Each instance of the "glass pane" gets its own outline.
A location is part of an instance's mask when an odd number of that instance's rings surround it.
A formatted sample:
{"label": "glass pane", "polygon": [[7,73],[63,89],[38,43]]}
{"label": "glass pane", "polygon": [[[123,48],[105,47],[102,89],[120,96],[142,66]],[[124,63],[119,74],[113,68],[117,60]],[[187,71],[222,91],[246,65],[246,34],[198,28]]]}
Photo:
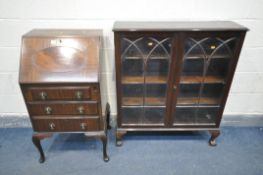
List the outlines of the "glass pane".
{"label": "glass pane", "polygon": [[235,46],[236,38],[216,38],[212,37],[202,38],[190,38],[185,39],[185,51],[181,76],[179,86],[178,84],[179,91],[175,108],[174,119],[174,124],[185,124],[189,125],[200,124],[215,124],[223,90],[225,86],[225,80],[227,75],[229,63],[233,56],[233,50]]}
{"label": "glass pane", "polygon": [[202,123],[205,124],[212,124],[215,122],[217,113],[218,113],[219,108],[215,107],[198,107],[200,108],[192,107],[183,106],[181,107],[176,107],[176,117],[177,115],[176,122],[178,124],[186,124],[193,125]]}
{"label": "glass pane", "polygon": [[123,96],[122,100],[122,104],[126,106],[139,106],[143,105],[143,84],[123,84],[122,87],[122,93],[126,96]]}
{"label": "glass pane", "polygon": [[125,125],[163,125],[164,121],[165,109],[165,107],[122,107],[122,124]]}
{"label": "glass pane", "polygon": [[123,124],[150,125],[158,124],[159,125],[164,123],[167,87],[168,76],[170,61],[171,38],[167,37],[162,37],[158,38],[149,36],[150,37],[126,38],[122,38],[121,42],[122,78],[122,112]]}
{"label": "glass pane", "polygon": [[163,106],[165,105],[166,91],[166,84],[146,84],[145,87],[146,88],[145,95],[145,105],[150,106]]}

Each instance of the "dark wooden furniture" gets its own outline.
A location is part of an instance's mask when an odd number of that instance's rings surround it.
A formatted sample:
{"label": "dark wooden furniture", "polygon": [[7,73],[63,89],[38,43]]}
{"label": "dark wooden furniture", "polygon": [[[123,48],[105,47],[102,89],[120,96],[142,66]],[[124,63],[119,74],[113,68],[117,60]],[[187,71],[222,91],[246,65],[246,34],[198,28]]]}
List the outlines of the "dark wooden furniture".
{"label": "dark wooden furniture", "polygon": [[207,130],[211,132],[211,138],[208,143],[213,146],[216,145],[215,140],[220,134],[220,123],[230,87],[240,52],[247,29],[233,22],[224,22],[116,22],[114,27],[116,75],[117,85],[117,100],[118,112],[116,138],[117,145],[121,145],[124,134],[131,131],[190,131]]}
{"label": "dark wooden furniture", "polygon": [[105,162],[109,160],[106,150],[107,142],[107,117],[109,117],[109,105],[107,104],[105,115],[102,115],[102,108],[100,92],[99,59],[101,57],[100,50],[102,39],[102,31],[98,30],[33,30],[23,36],[22,41],[19,82],[30,117],[34,131],[35,131],[32,137],[32,141],[40,152],[40,163],[45,162],[45,157],[40,142],[41,140],[52,136],[52,133],[85,133],[85,135],[100,138],[103,143],[103,157]]}

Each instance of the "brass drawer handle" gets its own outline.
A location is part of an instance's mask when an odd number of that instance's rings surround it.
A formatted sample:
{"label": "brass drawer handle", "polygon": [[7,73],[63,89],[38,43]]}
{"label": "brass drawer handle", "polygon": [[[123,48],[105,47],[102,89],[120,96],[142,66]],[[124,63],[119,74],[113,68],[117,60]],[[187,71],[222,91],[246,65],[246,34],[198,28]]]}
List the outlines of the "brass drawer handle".
{"label": "brass drawer handle", "polygon": [[48,106],[48,107],[45,108],[45,111],[47,115],[50,115],[52,112],[52,108]]}
{"label": "brass drawer handle", "polygon": [[39,95],[42,100],[46,100],[47,98],[47,93],[43,91],[42,92],[41,91]]}
{"label": "brass drawer handle", "polygon": [[83,98],[83,92],[79,91],[76,91],[75,94],[76,98],[80,100],[81,99]]}
{"label": "brass drawer handle", "polygon": [[81,122],[80,127],[82,130],[86,130],[87,128],[87,124],[86,123],[82,123]]}
{"label": "brass drawer handle", "polygon": [[79,106],[77,110],[78,110],[79,114],[84,114],[84,110],[85,110],[83,106]]}
{"label": "brass drawer handle", "polygon": [[53,123],[49,123],[49,128],[50,130],[54,130],[55,128],[55,124]]}

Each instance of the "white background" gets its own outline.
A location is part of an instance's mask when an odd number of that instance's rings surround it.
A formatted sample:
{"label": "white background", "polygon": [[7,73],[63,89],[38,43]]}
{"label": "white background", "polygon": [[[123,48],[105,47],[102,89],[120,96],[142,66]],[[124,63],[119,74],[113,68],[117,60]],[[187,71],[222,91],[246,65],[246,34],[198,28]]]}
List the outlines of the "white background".
{"label": "white background", "polygon": [[15,115],[22,116],[27,115],[27,113],[18,84],[18,73],[21,36],[25,33],[34,28],[103,28],[104,32],[105,42],[104,46],[105,56],[103,61],[102,78],[102,82],[103,86],[102,97],[110,102],[112,109],[112,115],[116,114],[116,100],[115,77],[113,43],[113,37],[112,28],[114,21],[119,20],[181,21],[206,20],[229,20],[237,22],[249,28],[250,30],[246,38],[232,86],[230,95],[226,105],[225,114],[263,114],[263,0],[220,0],[216,1],[208,0],[94,0],[7,0],[0,0],[0,106],[0,115]]}

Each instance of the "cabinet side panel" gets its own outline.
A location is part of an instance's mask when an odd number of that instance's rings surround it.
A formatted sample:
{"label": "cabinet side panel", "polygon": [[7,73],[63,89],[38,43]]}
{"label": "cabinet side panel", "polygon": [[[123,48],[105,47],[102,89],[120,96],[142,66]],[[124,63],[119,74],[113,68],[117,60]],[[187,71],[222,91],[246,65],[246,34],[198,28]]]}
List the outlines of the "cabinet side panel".
{"label": "cabinet side panel", "polygon": [[121,34],[117,32],[114,33],[115,52],[115,63],[116,79],[117,97],[117,126],[120,127],[121,127],[122,116],[121,115],[121,83],[120,85],[121,77],[120,73],[121,69],[121,60],[120,55],[121,57],[120,44],[120,36]]}
{"label": "cabinet side panel", "polygon": [[236,68],[239,58],[240,54],[243,44],[245,38],[246,32],[239,32],[238,35],[238,39],[236,47],[234,51],[234,56],[233,54],[234,59],[232,61],[229,65],[229,70],[228,77],[226,81],[227,83],[225,89],[223,93],[223,96],[221,102],[221,110],[219,112],[219,117],[217,119],[216,124],[219,128],[221,121],[225,106],[229,93],[229,89],[230,90],[233,78]]}

